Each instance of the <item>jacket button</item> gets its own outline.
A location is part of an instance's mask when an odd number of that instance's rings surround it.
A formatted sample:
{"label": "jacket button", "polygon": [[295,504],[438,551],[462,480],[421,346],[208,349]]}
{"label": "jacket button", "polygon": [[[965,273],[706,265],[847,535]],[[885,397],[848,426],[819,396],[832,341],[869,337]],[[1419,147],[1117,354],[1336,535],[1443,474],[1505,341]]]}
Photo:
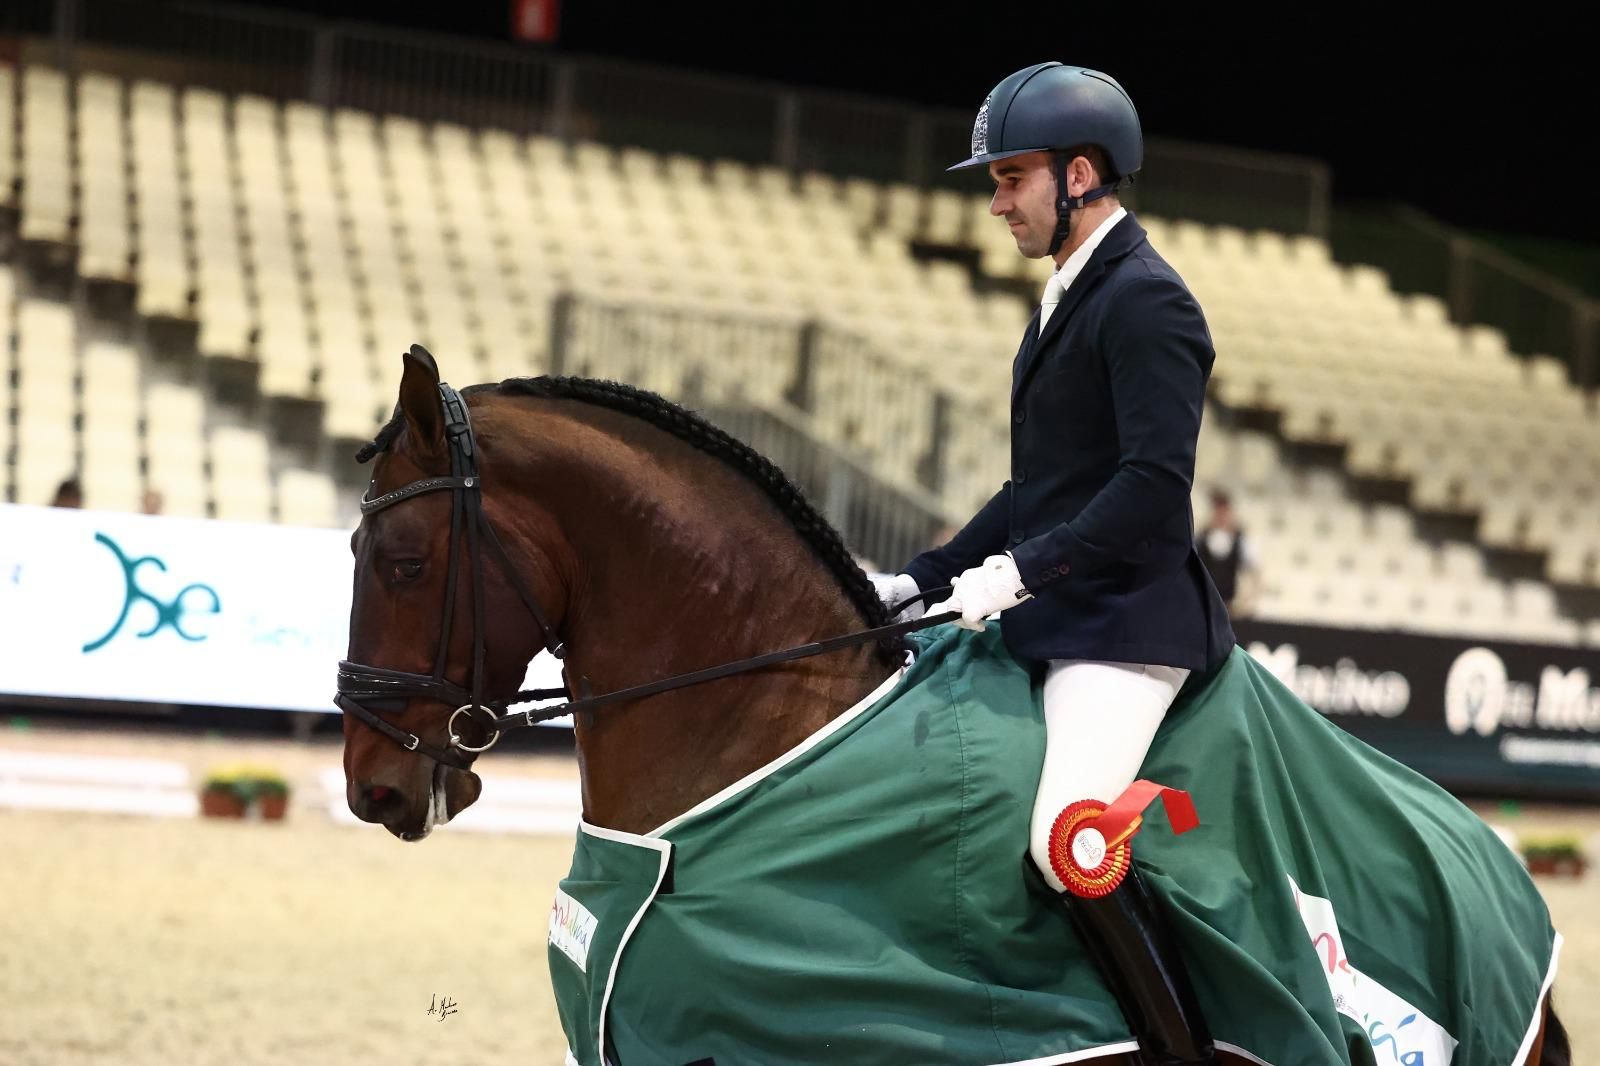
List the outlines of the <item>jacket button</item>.
{"label": "jacket button", "polygon": [[1011,541],[1012,545],[1019,545],[1024,541],[1024,536],[1020,531],[1012,534]]}
{"label": "jacket button", "polygon": [[1026,481],[1026,474],[1025,470],[1019,470],[1013,473],[1012,480],[1014,484],[1024,484]]}
{"label": "jacket button", "polygon": [[1014,413],[1014,423],[1019,425],[1024,423],[1025,419],[1025,412],[1020,410]]}

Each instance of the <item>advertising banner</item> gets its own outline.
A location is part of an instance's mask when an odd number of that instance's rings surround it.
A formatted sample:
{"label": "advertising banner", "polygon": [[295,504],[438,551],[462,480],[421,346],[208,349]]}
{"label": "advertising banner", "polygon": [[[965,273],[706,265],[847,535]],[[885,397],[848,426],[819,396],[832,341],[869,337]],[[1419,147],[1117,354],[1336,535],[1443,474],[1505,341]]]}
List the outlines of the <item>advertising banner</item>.
{"label": "advertising banner", "polygon": [[[345,656],[353,573],[348,531],[0,504],[0,694],[331,712],[337,662]],[[531,666],[525,688],[560,685],[559,664],[543,653]]]}
{"label": "advertising banner", "polygon": [[1524,644],[1494,640],[1329,628],[1243,619],[1234,622],[1241,645],[1309,704],[1353,734],[1436,781],[1457,790],[1600,798],[1600,650]]}

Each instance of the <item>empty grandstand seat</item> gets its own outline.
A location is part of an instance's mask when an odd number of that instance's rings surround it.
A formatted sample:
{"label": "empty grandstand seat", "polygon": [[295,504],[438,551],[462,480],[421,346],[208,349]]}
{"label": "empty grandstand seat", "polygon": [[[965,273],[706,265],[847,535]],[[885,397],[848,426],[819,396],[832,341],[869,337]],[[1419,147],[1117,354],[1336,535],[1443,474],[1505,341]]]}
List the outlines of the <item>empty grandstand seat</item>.
{"label": "empty grandstand seat", "polygon": [[1482,553],[1472,546],[1459,543],[1447,543],[1438,548],[1438,571],[1441,576],[1449,580],[1467,583],[1475,582],[1484,578],[1486,574]]}
{"label": "empty grandstand seat", "polygon": [[1509,591],[1509,605],[1511,613],[1516,618],[1538,622],[1552,621],[1558,617],[1558,609],[1554,591],[1544,581],[1518,580],[1511,583]]}
{"label": "empty grandstand seat", "polygon": [[250,304],[238,219],[234,153],[228,133],[226,99],[219,93],[189,86],[180,93],[181,139],[188,168],[187,178],[194,236],[195,282],[201,326],[199,344],[202,355],[246,359],[251,357],[251,333],[257,323]]}
{"label": "empty grandstand seat", "polygon": [[130,264],[131,242],[127,209],[128,191],[125,179],[125,143],[122,83],[114,78],[89,74],[80,79],[78,89],[77,148],[80,180],[79,241],[79,272],[87,277],[125,281],[131,279]]}
{"label": "empty grandstand seat", "polygon": [[210,494],[204,469],[205,445],[205,406],[203,396],[194,388],[168,383],[155,383],[145,391],[147,478],[148,487],[162,494],[165,513],[189,517],[205,517],[209,512]]}
{"label": "empty grandstand seat", "polygon": [[1561,538],[1554,544],[1547,561],[1546,576],[1550,581],[1566,585],[1583,586],[1600,586],[1600,551],[1594,542],[1579,538]]}
{"label": "empty grandstand seat", "polygon": [[16,81],[14,68],[8,62],[0,61],[0,207],[12,207],[15,201],[15,183],[17,174],[15,163],[16,147],[14,133],[15,122],[14,99]]}
{"label": "empty grandstand seat", "polygon": [[93,342],[83,352],[81,376],[82,393],[81,400],[83,428],[86,434],[109,430],[137,435],[142,409],[138,353],[132,347],[104,342]]}
{"label": "empty grandstand seat", "polygon": [[178,318],[189,316],[191,281],[182,204],[174,92],[170,87],[150,81],[135,81],[130,94],[130,149],[133,166],[133,217],[137,234],[135,280],[138,289],[137,308],[142,315]]}
{"label": "empty grandstand seat", "polygon": [[326,527],[339,525],[337,493],[332,479],[323,473],[293,468],[281,470],[277,479],[278,519],[287,524]]}
{"label": "empty grandstand seat", "polygon": [[78,365],[74,319],[65,305],[29,298],[17,306],[16,345],[18,436],[19,444],[29,444],[31,439],[57,427],[69,437],[73,435],[77,410],[77,383]]}
{"label": "empty grandstand seat", "polygon": [[209,442],[211,462],[211,489],[218,519],[265,522],[271,521],[272,487],[269,470],[270,450],[265,436],[257,431],[231,426],[219,426],[212,429]]}
{"label": "empty grandstand seat", "polygon": [[49,504],[58,486],[65,478],[74,476],[77,470],[77,458],[71,435],[30,434],[19,427],[14,447],[16,459],[15,475],[15,498],[18,503],[38,505]]}
{"label": "empty grandstand seat", "polygon": [[143,481],[139,463],[139,440],[136,427],[123,425],[97,427],[85,432],[82,441],[81,479],[84,491],[85,506],[94,509],[130,511],[138,509],[143,489]]}
{"label": "empty grandstand seat", "polygon": [[22,70],[21,159],[22,184],[19,234],[23,239],[63,244],[70,243],[74,207],[69,132],[72,128],[68,82],[64,75],[47,67],[28,65]]}

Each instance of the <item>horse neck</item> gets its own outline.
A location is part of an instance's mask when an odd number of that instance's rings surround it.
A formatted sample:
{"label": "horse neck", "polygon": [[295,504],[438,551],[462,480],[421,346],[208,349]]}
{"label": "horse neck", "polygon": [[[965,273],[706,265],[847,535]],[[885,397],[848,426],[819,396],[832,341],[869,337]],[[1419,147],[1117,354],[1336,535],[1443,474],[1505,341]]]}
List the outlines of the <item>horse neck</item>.
{"label": "horse neck", "polygon": [[[567,611],[562,623],[570,682],[587,679],[597,694],[861,629],[866,623],[834,575],[752,481],[723,462],[645,423],[612,411],[580,406],[545,438],[556,443],[539,470],[524,475],[563,533]],[[579,714],[575,727],[586,817],[592,823],[629,832],[647,832],[776,758],[871,692],[894,668],[865,645]]]}

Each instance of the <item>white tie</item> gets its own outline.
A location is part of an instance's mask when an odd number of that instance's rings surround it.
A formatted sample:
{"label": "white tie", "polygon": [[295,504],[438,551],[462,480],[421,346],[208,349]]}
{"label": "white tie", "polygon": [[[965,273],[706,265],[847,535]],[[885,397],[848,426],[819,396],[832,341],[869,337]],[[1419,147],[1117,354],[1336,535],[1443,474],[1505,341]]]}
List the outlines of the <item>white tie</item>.
{"label": "white tie", "polygon": [[1041,336],[1051,315],[1056,308],[1064,294],[1064,288],[1060,281],[1059,274],[1052,274],[1047,284],[1041,303],[1040,332]]}

